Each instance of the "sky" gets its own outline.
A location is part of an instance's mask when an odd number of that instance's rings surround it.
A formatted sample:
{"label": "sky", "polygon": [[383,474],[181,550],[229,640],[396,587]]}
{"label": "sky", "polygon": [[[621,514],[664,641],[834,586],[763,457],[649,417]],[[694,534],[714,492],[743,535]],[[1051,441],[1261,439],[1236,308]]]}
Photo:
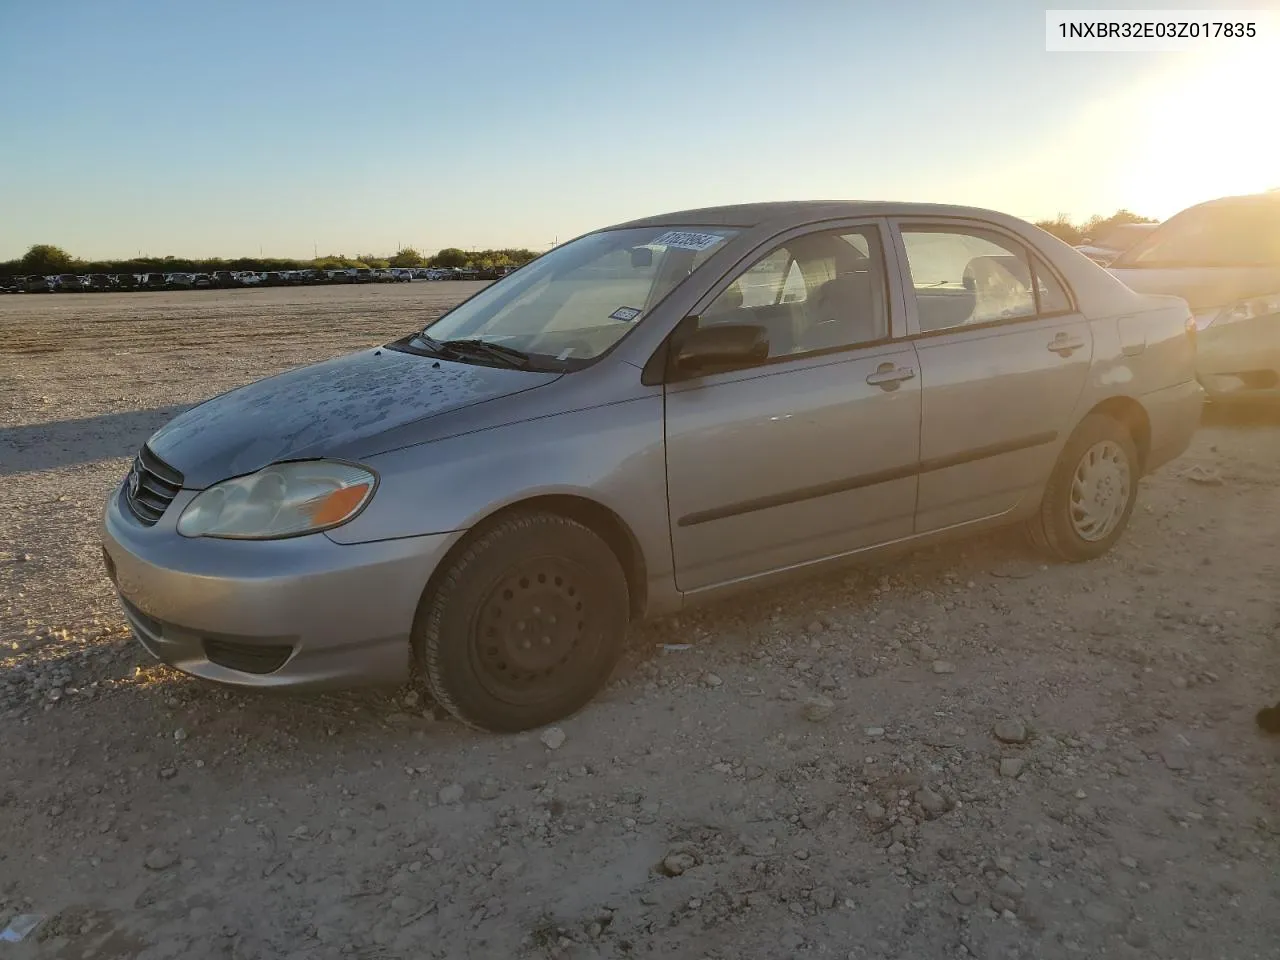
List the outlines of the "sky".
{"label": "sky", "polygon": [[[542,248],[612,222],[686,207],[781,199],[873,199],[970,203],[1033,219],[1064,213],[1076,220],[1125,208],[1160,219],[1205,198],[1280,187],[1280,126],[1274,119],[1277,51],[1258,43],[1205,53],[1048,53],[1043,5],[1025,0],[663,0],[307,1],[220,0],[217,4],[68,0],[10,1],[0,23],[0,260],[18,257],[33,243],[54,243],[85,259],[169,254],[202,257],[388,254],[408,244],[428,254],[444,246]],[[1130,2],[1123,6],[1212,8],[1213,2]],[[1232,0],[1221,9],[1275,8],[1259,0]]]}

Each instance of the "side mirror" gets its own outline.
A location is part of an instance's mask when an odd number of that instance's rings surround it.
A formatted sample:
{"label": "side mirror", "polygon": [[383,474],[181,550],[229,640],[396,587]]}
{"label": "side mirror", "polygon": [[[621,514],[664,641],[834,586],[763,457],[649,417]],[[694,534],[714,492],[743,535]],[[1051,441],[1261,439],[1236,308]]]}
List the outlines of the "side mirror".
{"label": "side mirror", "polygon": [[652,248],[646,247],[635,247],[630,249],[631,266],[634,268],[642,268],[651,266],[653,262],[653,252]]}
{"label": "side mirror", "polygon": [[747,366],[762,362],[768,358],[769,342],[765,328],[752,324],[731,324],[725,323],[696,328],[679,340],[675,347],[672,361],[675,369],[687,374],[701,374],[720,367],[734,367]]}

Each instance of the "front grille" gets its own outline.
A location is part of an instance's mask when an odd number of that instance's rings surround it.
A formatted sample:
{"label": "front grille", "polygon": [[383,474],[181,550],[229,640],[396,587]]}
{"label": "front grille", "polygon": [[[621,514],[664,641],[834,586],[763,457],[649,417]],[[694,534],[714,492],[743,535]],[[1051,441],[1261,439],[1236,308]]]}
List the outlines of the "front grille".
{"label": "front grille", "polygon": [[252,644],[210,639],[205,639],[203,643],[206,657],[212,662],[226,668],[253,674],[269,674],[279,669],[289,658],[292,652],[292,647],[288,645],[268,644]]}
{"label": "front grille", "polygon": [[161,517],[181,488],[184,475],[156,457],[145,444],[135,459],[125,485],[124,493],[126,502],[130,510],[138,520],[147,525],[154,525]]}

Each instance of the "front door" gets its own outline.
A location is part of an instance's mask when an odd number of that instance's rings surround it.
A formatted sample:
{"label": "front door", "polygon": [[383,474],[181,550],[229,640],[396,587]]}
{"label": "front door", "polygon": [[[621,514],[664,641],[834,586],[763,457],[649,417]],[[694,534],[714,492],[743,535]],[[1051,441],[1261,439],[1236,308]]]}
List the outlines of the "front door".
{"label": "front door", "polygon": [[919,356],[922,388],[921,465],[916,531],[922,533],[1009,513],[1041,486],[1073,426],[1073,418],[1090,370],[1093,346],[1089,322],[1076,311],[1064,285],[1043,262],[1016,239],[994,229],[901,222],[900,251],[907,264],[909,318]]}
{"label": "front door", "polygon": [[921,391],[914,346],[893,338],[882,232],[871,224],[803,234],[785,240],[728,283],[700,313],[698,324],[755,323],[768,330],[769,359],[756,365],[668,382],[666,389],[666,439],[670,520],[677,585],[682,591],[693,591],[835,556],[911,535],[916,495]]}

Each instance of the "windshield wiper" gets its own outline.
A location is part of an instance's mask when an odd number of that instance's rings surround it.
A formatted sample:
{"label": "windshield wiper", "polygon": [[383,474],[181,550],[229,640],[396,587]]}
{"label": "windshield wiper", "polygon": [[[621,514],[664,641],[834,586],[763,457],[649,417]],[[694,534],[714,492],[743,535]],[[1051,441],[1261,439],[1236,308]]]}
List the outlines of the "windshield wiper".
{"label": "windshield wiper", "polygon": [[442,341],[436,341],[419,334],[418,339],[424,340],[430,348],[446,356],[451,353],[458,356],[482,357],[495,360],[505,365],[523,369],[529,367],[531,360],[530,355],[523,351],[505,345],[477,339],[465,339]]}

